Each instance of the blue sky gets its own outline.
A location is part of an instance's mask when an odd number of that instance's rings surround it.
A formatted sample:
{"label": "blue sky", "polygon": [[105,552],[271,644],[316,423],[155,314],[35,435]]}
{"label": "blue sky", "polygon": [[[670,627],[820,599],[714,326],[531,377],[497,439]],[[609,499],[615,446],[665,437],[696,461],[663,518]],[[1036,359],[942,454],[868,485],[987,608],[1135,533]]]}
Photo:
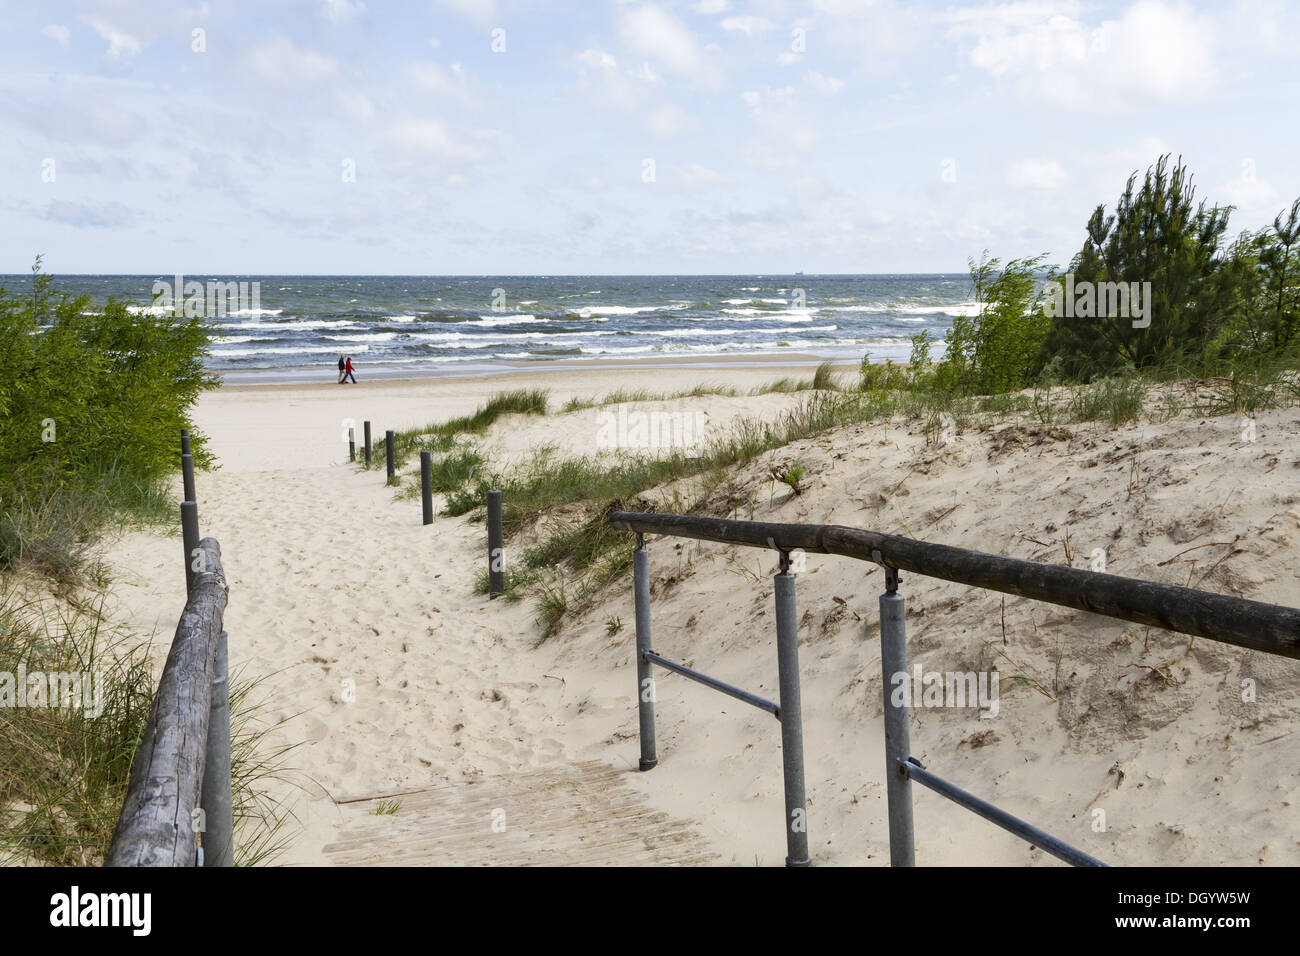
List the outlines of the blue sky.
{"label": "blue sky", "polygon": [[39,251],[51,272],[400,274],[958,272],[985,248],[1002,258],[1041,253],[1062,264],[1078,249],[1087,217],[1098,202],[1113,203],[1129,173],[1169,150],[1190,164],[1202,196],[1238,206],[1233,229],[1259,228],[1300,193],[1296,113],[1300,84],[1289,45],[1300,31],[1300,3],[1207,2],[933,4],[856,0],[691,0],[643,3],[506,0],[180,2],[51,2],[7,5],[0,43],[0,209],[0,272],[24,272]]}

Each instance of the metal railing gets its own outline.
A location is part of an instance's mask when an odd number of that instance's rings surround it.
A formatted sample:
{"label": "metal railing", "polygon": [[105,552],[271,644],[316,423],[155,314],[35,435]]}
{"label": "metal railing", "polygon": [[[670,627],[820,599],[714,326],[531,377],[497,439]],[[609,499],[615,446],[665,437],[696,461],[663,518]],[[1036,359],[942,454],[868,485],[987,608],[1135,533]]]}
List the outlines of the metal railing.
{"label": "metal railing", "polygon": [[[797,651],[794,574],[790,573],[791,555],[798,552],[832,554],[873,562],[885,570],[885,590],[880,599],[887,802],[891,865],[915,866],[912,781],[925,787],[1074,866],[1103,866],[1098,860],[939,777],[910,754],[910,703],[891,701],[891,675],[907,673],[905,606],[899,588],[901,571],[992,590],[1287,657],[1300,658],[1300,610],[1192,589],[990,554],[837,525],[784,524],[653,513],[611,512],[611,526],[637,534],[634,576],[641,771],[656,767],[654,664],[772,713],[781,722],[788,866],[809,865]],[[775,704],[665,658],[653,650],[651,638],[649,560],[643,537],[648,533],[777,550],[781,564],[774,578],[777,626],[779,700]]]}
{"label": "metal railing", "polygon": [[228,592],[218,540],[210,537],[199,540],[192,459],[187,432],[182,432],[182,463],[187,500],[181,504],[187,598],[154,698],[149,718],[134,760],[128,788],[104,866],[233,866],[233,820],[227,634],[223,628]]}

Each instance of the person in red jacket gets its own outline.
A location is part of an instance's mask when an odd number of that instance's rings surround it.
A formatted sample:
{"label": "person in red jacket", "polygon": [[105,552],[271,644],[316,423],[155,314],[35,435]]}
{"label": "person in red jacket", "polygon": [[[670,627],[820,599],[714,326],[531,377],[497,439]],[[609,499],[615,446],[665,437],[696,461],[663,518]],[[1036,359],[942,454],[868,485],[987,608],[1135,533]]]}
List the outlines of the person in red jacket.
{"label": "person in red jacket", "polygon": [[345,370],[344,381],[345,383],[349,377],[353,383],[356,383],[353,366],[350,356],[347,356],[345,363]]}

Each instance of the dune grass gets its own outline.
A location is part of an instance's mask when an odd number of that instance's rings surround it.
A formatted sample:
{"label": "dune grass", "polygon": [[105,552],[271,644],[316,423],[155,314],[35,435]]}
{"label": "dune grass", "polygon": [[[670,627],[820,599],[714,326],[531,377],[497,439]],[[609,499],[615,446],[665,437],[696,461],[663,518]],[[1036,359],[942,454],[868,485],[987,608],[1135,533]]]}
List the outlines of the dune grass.
{"label": "dune grass", "polygon": [[618,389],[599,398],[586,398],[572,397],[561,407],[561,412],[566,413],[611,405],[639,402],[662,401],[714,395],[730,397],[735,397],[740,393],[733,387],[701,384],[689,389],[671,393],[653,393],[645,389]]}
{"label": "dune grass", "polygon": [[[104,626],[99,607],[81,610],[55,599],[23,604],[12,590],[0,595],[0,674],[90,674],[100,712],[80,706],[0,706],[0,864],[57,865],[98,865],[106,855],[125,795],[132,767],[152,706],[155,687],[149,644]],[[288,843],[289,811],[268,795],[270,778],[284,775],[283,758],[292,747],[271,747],[266,735],[274,728],[257,725],[261,704],[253,698],[259,682],[236,675],[231,684],[232,756],[232,791],[236,829],[236,864],[269,863]]]}
{"label": "dune grass", "polygon": [[[921,424],[928,445],[938,444],[976,424],[983,429],[1003,421],[1054,424],[1096,423],[1115,429],[1143,420],[1164,421],[1190,410],[1199,415],[1243,413],[1300,401],[1300,379],[1293,364],[1275,363],[1255,368],[1234,367],[1223,377],[1197,384],[1189,400],[1175,369],[1118,375],[1081,385],[1049,385],[1017,392],[983,395],[936,387],[924,366],[863,363],[856,388],[845,384],[827,361],[808,380],[778,379],[748,393],[809,392],[770,421],[749,417],[736,420],[727,434],[710,442],[698,455],[679,451],[611,456],[562,456],[553,448],[537,448],[530,460],[509,470],[492,469],[480,456],[472,459],[473,468],[455,467],[437,487],[446,495],[446,513],[480,519],[488,488],[502,490],[504,529],[508,537],[529,533],[531,542],[507,570],[506,597],[514,600],[530,593],[537,598],[542,641],[554,635],[569,612],[584,606],[601,586],[629,570],[631,557],[625,536],[611,530],[605,518],[611,509],[638,510],[650,491],[677,483],[672,510],[687,514],[701,508],[734,467],[836,427],[898,417]],[[672,396],[625,390],[609,393],[603,401],[573,399],[563,407],[566,412],[615,403],[728,393],[708,387]],[[798,461],[773,474],[798,494],[806,487],[806,468]],[[484,570],[475,582],[475,590],[485,594],[489,584]]]}
{"label": "dune grass", "polygon": [[[457,436],[464,434],[483,434],[502,416],[508,414],[547,415],[549,403],[549,393],[543,389],[523,389],[493,394],[484,405],[471,414],[415,429],[396,432],[394,439],[394,454],[396,467],[400,469],[406,464],[412,454],[425,449],[435,452],[448,452],[457,446]],[[370,468],[386,467],[386,436],[380,438],[374,445],[375,453]],[[358,456],[358,463],[363,470],[367,467],[362,456]]]}

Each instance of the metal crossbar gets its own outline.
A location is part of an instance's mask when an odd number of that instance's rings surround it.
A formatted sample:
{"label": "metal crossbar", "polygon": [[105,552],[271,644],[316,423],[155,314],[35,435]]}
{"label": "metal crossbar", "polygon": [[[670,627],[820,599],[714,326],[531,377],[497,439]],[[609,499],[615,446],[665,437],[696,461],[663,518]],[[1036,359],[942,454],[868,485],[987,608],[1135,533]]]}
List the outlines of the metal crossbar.
{"label": "metal crossbar", "polygon": [[[1075,866],[1105,866],[1102,862],[943,779],[922,766],[910,753],[910,704],[891,701],[891,676],[908,673],[904,601],[899,591],[899,570],[1024,597],[1287,657],[1300,658],[1300,609],[1084,570],[1044,564],[836,525],[785,524],[654,513],[612,512],[608,519],[612,527],[637,533],[634,556],[641,771],[656,767],[652,663],[772,712],[781,721],[786,813],[787,865],[808,865],[794,586],[789,557],[797,551],[832,554],[878,563],[884,568],[886,589],[880,599],[886,774],[891,866],[915,865],[912,780]],[[778,550],[781,569],[774,577],[780,694],[776,705],[651,652],[649,565],[644,535],[649,533]]]}
{"label": "metal crossbar", "polygon": [[780,707],[774,703],[685,666],[669,660],[651,651],[646,651],[642,657],[650,662],[702,684],[734,698],[766,711],[780,719]]}

